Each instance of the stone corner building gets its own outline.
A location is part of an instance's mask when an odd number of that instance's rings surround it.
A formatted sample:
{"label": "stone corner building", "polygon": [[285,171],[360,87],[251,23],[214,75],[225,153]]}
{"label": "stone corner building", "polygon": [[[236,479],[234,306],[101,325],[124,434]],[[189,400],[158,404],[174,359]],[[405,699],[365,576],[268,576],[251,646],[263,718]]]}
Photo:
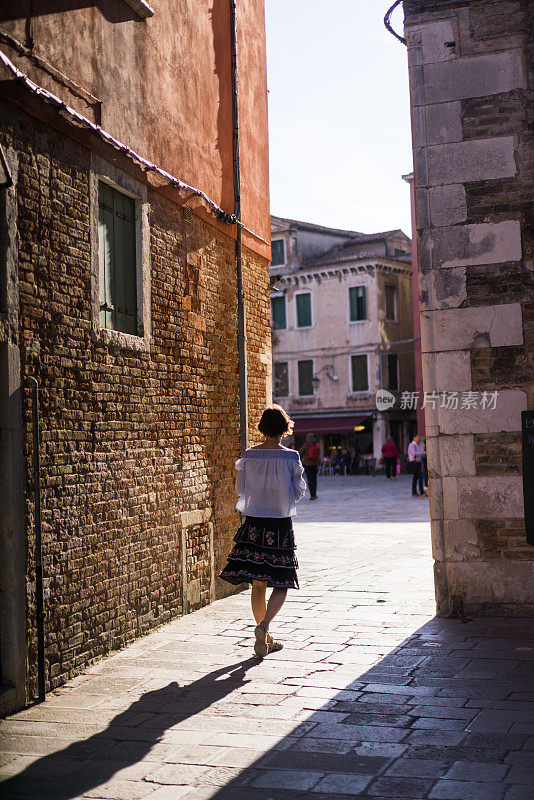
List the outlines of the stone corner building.
{"label": "stone corner building", "polygon": [[[171,0],[159,0],[154,12],[144,0],[105,0],[98,4],[59,5],[4,2],[0,11],[0,242],[0,430],[0,712],[12,710],[34,698],[38,681],[37,568],[30,375],[39,381],[46,688],[56,687],[88,663],[160,624],[220,597],[228,590],[216,577],[239,520],[234,508],[234,462],[243,444],[248,413],[250,434],[270,392],[269,239],[264,10],[262,0],[244,0],[237,8],[237,64],[239,75],[243,312],[238,301],[239,247],[234,212],[238,213],[233,135],[232,3],[200,1],[177,8]],[[246,338],[238,333],[244,318]]]}
{"label": "stone corner building", "polygon": [[431,506],[438,612],[459,611],[534,614],[534,548],[526,542],[521,471],[521,411],[534,408],[534,347],[533,210],[534,182],[533,93],[534,3],[523,0],[504,2],[493,1],[405,0],[405,30],[409,59],[419,263],[424,388],[426,392],[476,392],[480,404],[484,393],[498,392],[496,408],[425,408],[431,476]]}

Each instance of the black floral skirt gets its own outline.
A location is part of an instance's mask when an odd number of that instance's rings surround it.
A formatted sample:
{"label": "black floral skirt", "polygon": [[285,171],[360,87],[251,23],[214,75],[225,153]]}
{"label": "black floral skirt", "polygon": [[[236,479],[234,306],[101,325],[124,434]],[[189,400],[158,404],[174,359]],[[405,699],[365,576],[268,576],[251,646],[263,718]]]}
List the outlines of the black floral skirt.
{"label": "black floral skirt", "polygon": [[270,588],[299,588],[297,576],[298,563],[295,554],[296,547],[292,525],[292,518],[268,518],[247,516],[234,537],[235,544],[228,557],[228,562],[218,577],[235,585],[256,580],[266,582]]}

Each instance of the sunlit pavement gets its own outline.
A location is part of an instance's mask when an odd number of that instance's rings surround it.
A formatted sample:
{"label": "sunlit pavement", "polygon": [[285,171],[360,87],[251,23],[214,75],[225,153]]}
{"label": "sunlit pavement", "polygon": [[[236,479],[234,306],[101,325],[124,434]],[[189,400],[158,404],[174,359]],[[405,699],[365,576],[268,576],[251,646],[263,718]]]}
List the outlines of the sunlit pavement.
{"label": "sunlit pavement", "polygon": [[286,647],[261,662],[254,658],[248,591],[222,601],[167,626],[101,662],[47,698],[46,703],[12,717],[0,725],[2,798],[32,800],[87,798],[173,800],[285,800],[362,798],[480,800],[533,800],[534,788],[534,634],[529,620],[497,619],[466,622],[435,618],[427,499],[411,498],[409,477],[388,483],[383,476],[340,477],[320,479],[318,501],[302,500],[296,527],[299,550],[301,591],[292,593],[272,631]]}

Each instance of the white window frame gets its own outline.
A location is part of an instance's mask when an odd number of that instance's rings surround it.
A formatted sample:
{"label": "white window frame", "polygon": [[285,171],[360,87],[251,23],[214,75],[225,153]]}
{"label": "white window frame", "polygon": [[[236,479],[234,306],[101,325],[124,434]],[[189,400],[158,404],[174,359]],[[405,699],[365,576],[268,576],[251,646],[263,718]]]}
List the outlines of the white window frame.
{"label": "white window frame", "polygon": [[283,246],[283,259],[281,263],[275,264],[271,263],[271,267],[275,268],[285,266],[286,262],[286,242],[285,238],[281,237],[282,238],[274,238],[276,239],[271,238],[271,247],[274,242],[282,242]]}
{"label": "white window frame", "polygon": [[[149,209],[147,186],[93,153],[91,153],[90,196],[91,283],[91,333],[93,341],[126,349],[149,352],[151,343],[151,287]],[[137,318],[137,335],[105,328],[100,325],[99,262],[99,245],[98,230],[99,208],[99,182],[106,183],[116,190],[135,200]]]}
{"label": "white window frame", "polygon": [[[297,396],[301,398],[310,398],[315,396],[316,392],[315,388],[313,384],[313,378],[315,375],[315,358],[302,358],[296,360],[296,376],[297,392]],[[300,394],[299,370],[298,365],[302,361],[312,361],[312,394]]]}
{"label": "white window frame", "polygon": [[[368,312],[369,304],[369,288],[367,284],[361,283],[352,284],[347,287],[347,319],[349,325],[360,325],[369,322]],[[359,320],[351,320],[350,294],[350,290],[356,288],[361,288],[365,289],[366,315],[365,319]]]}
{"label": "white window frame", "polygon": [[[308,330],[314,327],[313,297],[313,293],[309,290],[304,290],[295,293],[294,299],[295,319],[295,331]],[[310,310],[311,324],[308,326],[299,326],[298,324],[297,301],[297,297],[306,294],[310,294]]]}
{"label": "white window frame", "polygon": [[[350,395],[365,395],[370,393],[370,362],[369,353],[354,353],[349,356],[348,365],[349,373],[349,377],[348,384],[350,388]],[[353,388],[352,377],[352,356],[366,356],[367,372],[367,382],[368,386],[367,389],[361,390],[356,390]]]}

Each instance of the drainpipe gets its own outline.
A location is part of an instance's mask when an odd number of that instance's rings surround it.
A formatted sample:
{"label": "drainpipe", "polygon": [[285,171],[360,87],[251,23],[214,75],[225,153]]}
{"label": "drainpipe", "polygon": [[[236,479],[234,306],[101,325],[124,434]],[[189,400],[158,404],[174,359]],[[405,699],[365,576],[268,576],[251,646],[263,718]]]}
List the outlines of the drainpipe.
{"label": "drainpipe", "polygon": [[234,212],[237,222],[235,253],[236,257],[237,287],[237,331],[238,353],[240,449],[242,453],[248,447],[248,411],[247,378],[246,316],[244,300],[242,258],[242,231],[240,173],[238,83],[237,64],[237,39],[236,0],[230,0],[231,34],[232,107],[233,125],[233,174],[234,196]]}
{"label": "drainpipe", "polygon": [[34,498],[35,544],[36,597],[38,653],[38,695],[41,702],[45,700],[46,695],[45,680],[45,623],[42,554],[41,498],[40,477],[40,445],[39,422],[38,383],[34,377],[28,376],[27,381],[32,388],[33,443]]}

